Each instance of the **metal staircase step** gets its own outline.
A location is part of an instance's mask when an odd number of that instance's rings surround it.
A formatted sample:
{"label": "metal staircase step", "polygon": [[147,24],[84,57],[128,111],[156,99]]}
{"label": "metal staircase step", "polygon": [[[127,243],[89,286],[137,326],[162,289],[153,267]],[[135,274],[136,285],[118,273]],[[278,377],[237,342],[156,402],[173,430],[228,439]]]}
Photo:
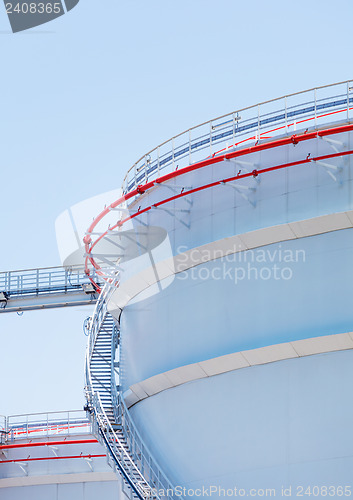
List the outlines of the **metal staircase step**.
{"label": "metal staircase step", "polygon": [[[150,486],[140,471],[140,459],[139,455],[133,454],[129,442],[131,440],[125,438],[125,432],[122,427],[121,423],[117,422],[115,418],[111,388],[112,380],[112,376],[115,377],[112,367],[114,360],[113,348],[112,348],[114,320],[110,315],[107,315],[100,326],[90,356],[89,363],[91,386],[93,393],[98,393],[100,401],[100,416],[106,424],[101,427],[101,432],[105,432],[108,439],[110,449],[111,459],[113,459],[113,467],[118,471],[116,464],[114,464],[114,454],[119,460],[132,484],[139,490],[143,487],[150,488]],[[130,499],[140,500],[144,496],[136,493],[129,482],[125,480]],[[109,424],[114,431],[112,435],[109,430]]]}

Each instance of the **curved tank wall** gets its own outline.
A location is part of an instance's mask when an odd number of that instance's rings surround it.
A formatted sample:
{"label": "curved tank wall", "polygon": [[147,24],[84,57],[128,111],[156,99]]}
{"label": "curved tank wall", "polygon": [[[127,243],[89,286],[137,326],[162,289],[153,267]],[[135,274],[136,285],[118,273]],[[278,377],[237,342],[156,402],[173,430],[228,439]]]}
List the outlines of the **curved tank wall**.
{"label": "curved tank wall", "polygon": [[[122,381],[125,391],[130,386],[157,374],[185,365],[231,353],[306,338],[341,333],[353,330],[353,310],[351,306],[351,292],[353,280],[353,228],[302,239],[264,247],[269,256],[265,262],[256,262],[256,251],[245,262],[220,259],[196,267],[177,275],[173,283],[156,295],[126,307],[121,317],[122,339]],[[294,262],[282,262],[277,258],[280,250],[285,255],[293,256]],[[275,265],[278,270],[276,279],[273,270]],[[220,278],[212,280],[212,273]]]}
{"label": "curved tank wall", "polygon": [[248,497],[251,489],[275,488],[277,496],[281,496],[281,487],[291,487],[295,497],[299,486],[352,486],[353,436],[351,429],[353,410],[351,386],[353,351],[345,351],[274,363],[267,365],[248,368],[196,381],[162,392],[135,405],[131,410],[136,423],[175,484],[194,489],[213,486],[232,489],[236,487],[245,489]]}
{"label": "curved tank wall", "polygon": [[[161,227],[167,230],[175,263],[182,262],[188,252],[197,249],[221,248],[236,235],[244,246],[225,257],[214,256],[174,271],[174,279],[152,296],[142,294],[126,305],[121,315],[120,381],[126,394],[135,386],[154,377],[167,376],[170,371],[225,355],[281,344],[351,332],[353,328],[353,314],[351,306],[353,231],[352,194],[353,196],[351,154],[337,154],[350,152],[351,132],[330,135],[331,142],[318,137],[306,141],[248,154],[240,160],[226,161],[187,173],[153,188],[128,207],[131,211],[155,206],[160,200],[184,189],[195,188],[236,175],[239,171],[269,168],[267,173],[193,192],[188,198],[180,197],[170,202],[167,210],[150,210],[134,222]],[[132,403],[130,410],[139,430],[155,456],[175,484],[195,488],[217,485],[223,488],[276,488],[279,497],[281,487],[315,486],[349,486],[352,481],[353,437],[349,423],[353,415],[353,405],[350,401],[350,380],[352,376],[352,346],[332,349],[339,352],[307,355],[298,359],[272,359],[273,363],[251,366],[210,376],[185,379],[150,393],[140,394]],[[122,282],[129,280],[135,270],[127,264],[128,272]],[[119,300],[112,298],[113,311]],[[313,162],[307,158],[321,158]]]}
{"label": "curved tank wall", "polygon": [[[350,259],[352,254],[353,234],[349,228],[340,231],[276,243],[208,262],[175,275],[174,281],[154,296],[126,306],[121,317],[122,337],[122,382],[124,389],[141,380],[176,367],[240,350],[303,338],[348,331],[352,320],[349,304],[349,294],[352,270]],[[314,163],[293,166],[241,181],[242,186],[250,187],[251,191],[225,185],[198,192],[190,197],[172,202],[177,217],[156,209],[141,217],[142,222],[167,229],[174,255],[205,244],[270,226],[308,219],[326,214],[342,212],[352,209],[353,188],[350,156],[331,159],[329,163],[338,168],[335,181],[321,164]],[[293,162],[309,156],[327,155],[334,152],[331,144],[321,139],[314,139],[298,144],[275,148],[246,156],[246,163],[264,168]],[[179,186],[199,186],[227,177],[244,168],[229,161],[186,174],[174,181]],[[162,185],[138,200],[140,208],[152,205],[170,194],[171,181],[169,186]],[[340,142],[344,151],[350,150],[351,133],[330,136],[331,140]]]}

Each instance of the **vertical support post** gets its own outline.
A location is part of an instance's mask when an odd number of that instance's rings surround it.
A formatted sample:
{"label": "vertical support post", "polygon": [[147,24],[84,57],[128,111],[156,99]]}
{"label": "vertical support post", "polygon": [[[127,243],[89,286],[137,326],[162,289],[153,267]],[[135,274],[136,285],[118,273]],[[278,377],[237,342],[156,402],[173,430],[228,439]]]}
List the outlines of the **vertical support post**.
{"label": "vertical support post", "polygon": [[148,459],[149,475],[150,480],[153,484],[153,472],[152,465],[151,461],[152,463],[151,455],[149,455]]}
{"label": "vertical support post", "polygon": [[287,96],[284,97],[285,103],[285,129],[286,133],[288,133],[288,129],[287,112]]}
{"label": "vertical support post", "polygon": [[257,140],[260,141],[260,106],[259,104],[257,105],[258,111],[258,123],[257,136]]}
{"label": "vertical support post", "polygon": [[157,174],[159,178],[160,172],[160,158],[159,147],[158,145],[157,152]]}
{"label": "vertical support post", "polygon": [[210,142],[209,140],[210,144],[210,156],[212,156],[212,120],[210,123]]}
{"label": "vertical support post", "polygon": [[314,92],[314,99],[315,115],[315,129],[317,126],[317,90],[315,87]]}
{"label": "vertical support post", "polygon": [[145,183],[147,183],[147,155],[145,155]]}
{"label": "vertical support post", "polygon": [[233,118],[233,147],[235,144],[235,113],[232,114]]}
{"label": "vertical support post", "polygon": [[350,88],[349,83],[351,82],[347,82],[347,121],[349,121],[349,111],[350,103],[349,94]]}
{"label": "vertical support post", "polygon": [[36,289],[38,295],[39,292],[39,269],[37,269],[36,274]]}
{"label": "vertical support post", "polygon": [[174,170],[174,162],[175,164],[174,159],[174,136],[172,139],[172,170]]}
{"label": "vertical support post", "polygon": [[189,166],[191,163],[191,132],[190,128],[188,132],[189,142]]}

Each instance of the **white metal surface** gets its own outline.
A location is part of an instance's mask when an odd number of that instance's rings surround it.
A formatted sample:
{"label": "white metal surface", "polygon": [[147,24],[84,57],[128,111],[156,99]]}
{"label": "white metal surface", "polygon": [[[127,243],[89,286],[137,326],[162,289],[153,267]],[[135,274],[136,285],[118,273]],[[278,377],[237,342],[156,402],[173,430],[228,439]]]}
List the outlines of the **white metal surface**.
{"label": "white metal surface", "polygon": [[120,285],[111,296],[108,305],[108,309],[115,316],[119,315],[118,311],[123,309],[132,299],[152,285],[165,278],[177,273],[183,272],[207,262],[264,246],[285,241],[309,237],[334,231],[353,228],[353,211],[334,213],[305,220],[269,227],[230,237],[194,248],[165,261],[159,262],[152,267],[145,270]]}
{"label": "white metal surface", "polygon": [[353,349],[353,332],[346,332],[348,333],[337,334],[306,339],[273,345],[245,351],[237,352],[192,364],[183,366],[167,372],[159,374],[133,385],[124,394],[125,402],[128,408],[142,400],[155,395],[161,392],[201,378],[210,377],[224,373],[249,367],[290,359],[337,351]]}

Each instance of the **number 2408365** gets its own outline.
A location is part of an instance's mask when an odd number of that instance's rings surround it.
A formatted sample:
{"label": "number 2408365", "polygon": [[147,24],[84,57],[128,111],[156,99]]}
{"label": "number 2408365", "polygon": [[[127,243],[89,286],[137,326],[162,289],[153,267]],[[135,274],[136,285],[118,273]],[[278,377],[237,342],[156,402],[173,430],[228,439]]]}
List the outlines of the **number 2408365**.
{"label": "number 2408365", "polygon": [[17,4],[11,3],[6,3],[6,10],[8,14],[53,14],[51,13],[57,14],[62,13],[62,6],[60,2],[50,3],[35,3],[18,3]]}

